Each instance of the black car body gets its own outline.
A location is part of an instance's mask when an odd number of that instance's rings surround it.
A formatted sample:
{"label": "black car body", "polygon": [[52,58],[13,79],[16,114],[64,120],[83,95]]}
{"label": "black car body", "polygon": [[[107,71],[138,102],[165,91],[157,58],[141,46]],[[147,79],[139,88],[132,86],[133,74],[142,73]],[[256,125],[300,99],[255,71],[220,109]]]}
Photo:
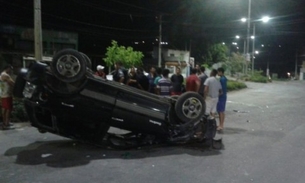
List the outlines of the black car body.
{"label": "black car body", "polygon": [[32,126],[38,128],[40,132],[48,132],[74,139],[82,140],[99,145],[104,141],[107,136],[111,136],[107,132],[110,127],[115,127],[130,131],[130,134],[124,138],[136,137],[138,144],[140,139],[141,143],[146,143],[144,139],[154,139],[152,141],[176,143],[186,143],[194,136],[196,129],[202,122],[202,117],[205,110],[205,104],[201,96],[194,92],[187,92],[178,97],[164,97],[153,94],[122,84],[104,79],[94,75],[92,71],[86,67],[90,64],[90,60],[85,55],[74,50],[69,49],[58,52],[54,57],[50,65],[45,64],[38,62],[33,63],[28,69],[23,69],[17,77],[14,91],[14,95],[18,97],[23,97],[26,111],[29,117]]}

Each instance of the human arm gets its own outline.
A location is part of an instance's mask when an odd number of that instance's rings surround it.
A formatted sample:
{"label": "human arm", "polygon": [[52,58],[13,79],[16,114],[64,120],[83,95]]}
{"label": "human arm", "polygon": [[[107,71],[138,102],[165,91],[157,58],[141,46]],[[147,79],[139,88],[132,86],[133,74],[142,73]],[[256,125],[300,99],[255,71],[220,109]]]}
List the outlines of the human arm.
{"label": "human arm", "polygon": [[7,75],[2,75],[1,78],[2,81],[6,82],[12,87],[13,87],[15,83],[11,77]]}

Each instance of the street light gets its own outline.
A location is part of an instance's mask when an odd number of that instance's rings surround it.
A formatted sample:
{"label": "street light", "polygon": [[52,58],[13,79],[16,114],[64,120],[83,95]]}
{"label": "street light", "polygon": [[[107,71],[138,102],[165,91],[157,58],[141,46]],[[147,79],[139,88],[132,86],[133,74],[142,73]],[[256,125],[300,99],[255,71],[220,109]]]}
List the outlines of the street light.
{"label": "street light", "polygon": [[[255,49],[255,34],[256,24],[257,23],[253,22],[253,36],[252,34],[251,39],[253,39],[252,46],[252,75],[254,72],[254,63],[255,65],[254,61],[255,57],[254,59]],[[267,16],[263,16],[265,17],[261,17],[263,18],[259,20],[263,22],[264,23],[266,23],[271,19]]]}

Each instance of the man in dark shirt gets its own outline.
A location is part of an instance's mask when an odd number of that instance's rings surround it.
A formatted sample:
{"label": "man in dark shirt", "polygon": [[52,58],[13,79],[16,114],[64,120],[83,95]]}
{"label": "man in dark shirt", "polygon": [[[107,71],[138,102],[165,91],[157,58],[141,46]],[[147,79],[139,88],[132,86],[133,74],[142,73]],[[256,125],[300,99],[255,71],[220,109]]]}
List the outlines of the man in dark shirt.
{"label": "man in dark shirt", "polygon": [[113,80],[120,83],[124,83],[124,74],[121,68],[122,64],[121,62],[116,62],[115,65],[115,72],[113,74]]}
{"label": "man in dark shirt", "polygon": [[205,67],[201,66],[199,71],[197,71],[198,75],[199,80],[200,78],[200,83],[199,94],[202,96],[204,96],[204,88],[205,88],[204,84],[205,80],[209,77],[204,73],[205,71]]}
{"label": "man in dark shirt", "polygon": [[149,87],[148,91],[151,93],[155,93],[155,86],[154,81],[156,77],[156,75],[155,71],[156,71],[154,67],[151,67],[149,73],[149,75],[147,77],[149,81]]}
{"label": "man in dark shirt", "polygon": [[145,90],[143,91],[148,91],[149,86],[149,82],[148,78],[144,75],[143,70],[142,68],[138,68],[137,71],[137,79],[140,89]]}
{"label": "man in dark shirt", "polygon": [[187,78],[186,83],[186,91],[190,91],[197,92],[199,91],[200,83],[200,81],[197,75],[196,76],[197,70],[198,69],[193,68],[191,71],[191,75]]}
{"label": "man in dark shirt", "polygon": [[171,95],[181,95],[182,91],[182,85],[184,81],[184,79],[182,75],[181,74],[181,70],[178,66],[176,69],[176,74],[172,75],[171,80],[173,86],[172,90]]}

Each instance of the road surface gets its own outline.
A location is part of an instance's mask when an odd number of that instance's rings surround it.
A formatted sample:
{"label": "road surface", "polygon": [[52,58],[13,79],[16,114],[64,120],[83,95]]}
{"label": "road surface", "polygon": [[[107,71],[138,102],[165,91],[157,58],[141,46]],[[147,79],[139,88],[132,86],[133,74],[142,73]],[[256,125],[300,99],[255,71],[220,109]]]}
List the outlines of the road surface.
{"label": "road surface", "polygon": [[199,183],[205,182],[222,183],[245,183],[249,182],[266,183],[305,183],[305,177],[305,109],[305,82],[297,81],[289,81],[266,84],[247,83],[248,88],[243,90],[229,93],[224,133],[217,135],[223,138],[224,149],[220,150],[214,150],[210,151],[200,146],[196,147],[181,146],[175,147],[148,147],[131,150],[113,150],[91,146],[47,133],[42,135],[34,128],[25,123],[17,124],[16,130],[0,131],[0,183],[59,183],[64,182],[83,183],[88,182],[95,183],[133,183],[137,182],[150,183],[162,183],[169,182],[182,183],[186,182]]}

